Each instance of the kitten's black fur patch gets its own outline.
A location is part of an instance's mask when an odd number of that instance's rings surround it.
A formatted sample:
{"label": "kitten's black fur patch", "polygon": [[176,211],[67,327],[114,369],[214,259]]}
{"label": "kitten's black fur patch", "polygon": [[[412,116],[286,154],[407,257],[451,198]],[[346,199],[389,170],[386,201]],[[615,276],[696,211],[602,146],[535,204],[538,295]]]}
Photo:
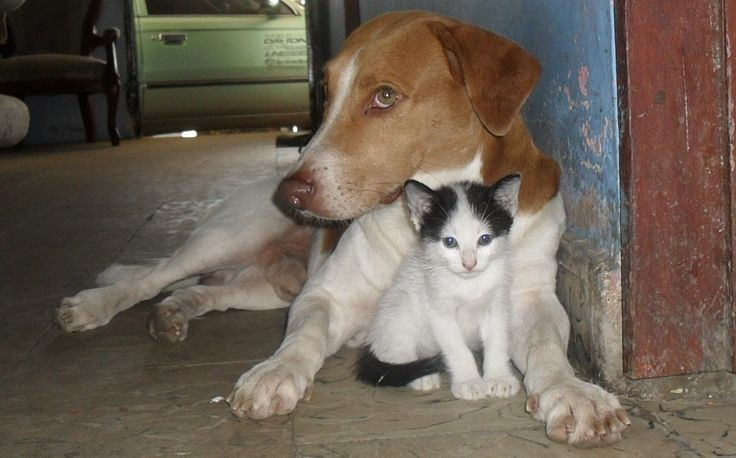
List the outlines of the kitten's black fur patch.
{"label": "kitten's black fur patch", "polygon": [[455,211],[458,197],[453,189],[449,187],[443,186],[435,191],[433,196],[431,209],[423,216],[420,231],[420,237],[423,239],[440,240],[442,234],[442,230],[448,219]]}
{"label": "kitten's black fur patch", "polygon": [[399,387],[404,386],[421,377],[444,371],[446,370],[442,356],[438,355],[434,357],[422,359],[402,364],[393,364],[380,361],[373,353],[368,346],[362,348],[362,353],[355,365],[355,370],[357,379],[365,383],[376,386],[386,386]]}
{"label": "kitten's black fur patch", "polygon": [[[459,183],[464,192],[473,212],[478,218],[486,221],[493,232],[494,238],[508,233],[513,222],[513,216],[500,204],[494,198],[495,192],[500,186],[513,179],[517,179],[519,175],[510,175],[503,178],[490,187],[467,181]],[[443,228],[456,209],[458,197],[456,191],[447,185],[435,190],[431,200],[431,208],[422,218],[420,230],[420,238],[438,241],[441,237]]]}
{"label": "kitten's black fur patch", "polygon": [[494,197],[497,189],[509,181],[514,179],[518,179],[519,175],[510,175],[501,179],[490,187],[487,187],[476,183],[464,182],[462,185],[466,192],[466,195],[472,210],[477,217],[486,221],[489,226],[492,230],[495,237],[501,236],[508,233],[513,223],[513,217]]}

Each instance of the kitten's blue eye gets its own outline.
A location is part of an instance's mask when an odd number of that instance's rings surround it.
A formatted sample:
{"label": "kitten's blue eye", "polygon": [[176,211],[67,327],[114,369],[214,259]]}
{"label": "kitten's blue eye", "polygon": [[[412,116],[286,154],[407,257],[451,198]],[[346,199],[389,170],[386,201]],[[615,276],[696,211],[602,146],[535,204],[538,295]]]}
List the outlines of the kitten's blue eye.
{"label": "kitten's blue eye", "polygon": [[483,234],[478,240],[478,245],[486,245],[490,244],[491,240],[491,236],[488,234]]}
{"label": "kitten's blue eye", "polygon": [[445,237],[442,240],[443,245],[448,248],[453,248],[457,246],[457,240],[452,237]]}

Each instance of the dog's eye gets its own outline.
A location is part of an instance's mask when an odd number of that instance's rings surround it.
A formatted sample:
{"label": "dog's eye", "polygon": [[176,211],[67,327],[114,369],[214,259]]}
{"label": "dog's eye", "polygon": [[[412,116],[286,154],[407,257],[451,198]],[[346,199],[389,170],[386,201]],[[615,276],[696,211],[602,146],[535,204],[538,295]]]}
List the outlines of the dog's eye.
{"label": "dog's eye", "polygon": [[388,108],[395,104],[398,98],[398,97],[394,90],[389,87],[386,86],[379,88],[374,97],[373,106],[379,108],[383,109]]}

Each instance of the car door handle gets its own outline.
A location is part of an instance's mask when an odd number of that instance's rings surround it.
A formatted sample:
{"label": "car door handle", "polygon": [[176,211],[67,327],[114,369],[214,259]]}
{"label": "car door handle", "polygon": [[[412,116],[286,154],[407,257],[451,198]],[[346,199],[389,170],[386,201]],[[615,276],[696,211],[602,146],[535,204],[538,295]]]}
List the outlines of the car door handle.
{"label": "car door handle", "polygon": [[187,35],[184,33],[160,33],[151,36],[151,38],[155,40],[162,41],[164,45],[182,45],[187,39]]}

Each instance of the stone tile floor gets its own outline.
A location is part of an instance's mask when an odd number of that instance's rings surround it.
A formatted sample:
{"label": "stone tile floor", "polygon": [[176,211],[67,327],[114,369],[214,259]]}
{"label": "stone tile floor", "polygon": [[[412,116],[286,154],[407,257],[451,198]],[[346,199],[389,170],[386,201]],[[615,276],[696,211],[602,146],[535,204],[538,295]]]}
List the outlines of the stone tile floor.
{"label": "stone tile floor", "polygon": [[375,389],[357,384],[350,373],[355,354],[347,349],[330,358],[317,376],[313,397],[288,416],[259,421],[233,418],[224,403],[210,403],[213,397],[227,394],[240,373],[270,355],[280,342],[286,311],[211,313],[192,323],[187,341],[177,345],[160,345],[147,338],[145,327],[150,302],[124,312],[105,327],[82,334],[65,335],[53,323],[53,312],[61,297],[93,285],[94,275],[111,262],[163,256],[181,243],[200,215],[245,179],[285,168],[294,151],[275,151],[272,134],[258,133],[179,139],[148,139],[124,142],[118,149],[103,144],[37,148],[0,153],[0,428],[0,456],[155,456],[159,455],[240,456],[653,456],[736,455],[736,441],[730,428],[736,424],[736,402],[624,401],[634,420],[623,441],[612,448],[582,451],[549,442],[542,428],[523,411],[524,398],[467,402],[452,399],[446,387],[434,393],[420,394],[401,389]]}

